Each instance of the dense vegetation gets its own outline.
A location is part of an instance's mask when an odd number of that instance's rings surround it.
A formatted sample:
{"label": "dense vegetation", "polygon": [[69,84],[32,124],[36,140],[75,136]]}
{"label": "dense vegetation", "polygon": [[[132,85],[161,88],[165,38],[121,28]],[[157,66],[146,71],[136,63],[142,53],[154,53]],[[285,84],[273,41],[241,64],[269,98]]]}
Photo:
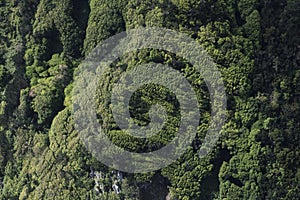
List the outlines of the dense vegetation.
{"label": "dense vegetation", "polygon": [[[0,199],[165,199],[167,195],[173,200],[226,199],[300,199],[300,36],[300,0],[153,0],[149,1],[129,0],[0,0],[0,182]],[[209,155],[200,159],[197,152],[208,125],[210,114],[210,102],[204,82],[191,65],[175,55],[168,52],[151,49],[137,51],[126,55],[113,65],[101,81],[98,91],[97,112],[102,116],[101,122],[114,143],[133,151],[149,151],[167,144],[178,124],[178,103],[169,91],[156,85],[147,85],[139,90],[133,97],[138,104],[131,105],[131,113],[137,123],[146,125],[149,119],[147,106],[162,100],[168,114],[168,124],[159,136],[153,137],[146,141],[133,138],[121,132],[113,121],[109,108],[109,91],[114,81],[127,69],[143,63],[154,62],[166,64],[182,72],[195,88],[199,98],[200,108],[204,116],[201,121],[195,141],[183,156],[171,165],[159,171],[145,174],[125,174],[121,181],[117,182],[122,191],[117,195],[112,186],[118,173],[98,162],[83,146],[74,127],[72,112],[72,90],[75,71],[79,64],[98,43],[122,31],[139,27],[165,27],[186,33],[196,40],[215,61],[224,78],[228,100],[227,120],[217,145]],[[94,179],[89,175],[93,170],[102,175]]]}

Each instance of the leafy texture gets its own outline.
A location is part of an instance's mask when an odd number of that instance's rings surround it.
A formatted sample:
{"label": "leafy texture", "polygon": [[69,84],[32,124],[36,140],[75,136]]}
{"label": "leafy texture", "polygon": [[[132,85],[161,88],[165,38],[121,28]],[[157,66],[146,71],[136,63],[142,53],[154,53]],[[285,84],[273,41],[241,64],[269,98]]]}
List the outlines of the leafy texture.
{"label": "leafy texture", "polygon": [[[300,2],[296,0],[154,0],[150,1],[130,0],[45,0],[38,1],[28,0],[0,0],[0,199],[120,199],[124,200],[151,199],[193,200],[206,199],[299,199],[300,189],[300,114],[300,59],[299,48]],[[199,108],[202,115],[195,139],[184,155],[169,166],[155,172],[143,174],[129,174],[115,171],[98,162],[84,147],[74,127],[72,108],[72,90],[75,71],[81,61],[102,41],[120,32],[134,28],[151,26],[173,29],[187,34],[201,45],[214,60],[223,77],[228,99],[227,120],[222,130],[217,145],[209,155],[200,160],[198,152],[210,121],[210,100],[208,90],[203,79],[190,63],[170,52],[154,49],[144,49],[128,53],[112,64],[111,69],[106,71],[99,83],[96,95],[97,113],[103,128],[114,143],[131,151],[146,152],[158,149],[168,143],[174,136],[180,120],[180,106],[173,93],[158,85],[146,85],[138,90],[131,98],[130,113],[136,123],[143,126],[150,122],[149,107],[159,102],[166,110],[168,116],[166,125],[161,132],[147,139],[135,138],[124,133],[116,124],[112,115],[110,104],[111,88],[123,73],[139,65],[151,62],[165,64],[181,72],[194,88],[198,98]],[[121,190],[116,193],[115,185]]]}

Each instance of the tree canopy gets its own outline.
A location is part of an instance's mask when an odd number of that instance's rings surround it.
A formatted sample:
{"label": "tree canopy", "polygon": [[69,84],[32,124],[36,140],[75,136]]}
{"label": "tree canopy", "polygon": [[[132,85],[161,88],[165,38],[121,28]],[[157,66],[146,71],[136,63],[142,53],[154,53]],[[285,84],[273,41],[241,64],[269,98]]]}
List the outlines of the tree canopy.
{"label": "tree canopy", "polygon": [[[38,1],[28,0],[0,0],[0,192],[0,199],[114,199],[118,200],[157,199],[187,200],[210,199],[299,199],[300,189],[300,57],[299,48],[300,2],[296,0],[153,0],[149,1],[133,0],[45,0]],[[211,117],[211,102],[208,89],[203,78],[190,63],[174,53],[158,49],[143,49],[128,53],[114,62],[101,78],[95,95],[97,99],[95,103],[99,122],[113,143],[127,150],[137,152],[147,152],[159,149],[172,140],[180,122],[180,105],[173,92],[160,85],[150,83],[138,89],[131,98],[129,112],[135,124],[146,125],[150,122],[149,110],[152,105],[160,104],[165,108],[167,116],[166,124],[159,133],[146,139],[136,138],[125,133],[116,123],[112,114],[110,97],[113,86],[125,72],[141,64],[156,63],[167,65],[180,72],[194,88],[198,100],[201,117],[195,139],[184,155],[170,165],[155,172],[140,174],[121,173],[100,163],[85,147],[76,132],[72,104],[72,90],[77,70],[82,60],[102,41],[123,31],[140,27],[162,27],[175,30],[189,35],[206,51],[216,64],[221,73],[226,89],[227,99],[226,122],[221,131],[219,140],[213,150],[205,158],[200,158],[198,151],[208,128]]]}

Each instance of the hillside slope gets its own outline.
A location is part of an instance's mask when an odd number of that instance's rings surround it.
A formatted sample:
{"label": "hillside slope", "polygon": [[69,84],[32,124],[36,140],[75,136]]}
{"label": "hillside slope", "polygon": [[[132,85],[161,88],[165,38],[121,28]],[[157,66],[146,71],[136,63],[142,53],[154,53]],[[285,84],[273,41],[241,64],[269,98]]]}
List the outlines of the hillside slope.
{"label": "hillside slope", "polygon": [[[149,1],[127,0],[0,0],[0,182],[0,199],[164,199],[168,197],[175,200],[222,199],[300,199],[300,188],[300,36],[300,0],[202,0],[153,0]],[[203,114],[198,130],[196,139],[184,155],[170,166],[155,172],[144,174],[122,173],[123,179],[118,183],[122,193],[116,194],[112,187],[114,180],[118,180],[118,172],[105,166],[94,158],[83,145],[74,126],[72,107],[72,91],[75,72],[81,62],[100,42],[120,32],[139,27],[163,27],[186,33],[203,47],[214,60],[224,79],[228,101],[226,117],[226,122],[217,145],[209,155],[200,160],[198,150],[209,123],[210,115],[210,102],[208,92],[204,82],[189,63],[169,52],[153,49],[143,49],[127,55],[117,61],[101,80],[97,92],[97,113],[102,116],[101,121],[114,143],[127,148],[132,151],[148,151],[166,144],[170,140],[178,122],[177,101],[173,99],[165,104],[171,114],[169,126],[165,128],[161,136],[145,142],[125,136],[115,124],[111,115],[108,90],[121,74],[129,68],[140,64],[152,62],[166,64],[182,72],[196,89]],[[149,122],[149,117],[143,106],[155,103],[149,92],[158,89],[157,98],[164,101],[172,95],[167,91],[157,86],[147,86],[139,91],[134,97],[139,103],[132,106],[132,114],[140,124]]]}

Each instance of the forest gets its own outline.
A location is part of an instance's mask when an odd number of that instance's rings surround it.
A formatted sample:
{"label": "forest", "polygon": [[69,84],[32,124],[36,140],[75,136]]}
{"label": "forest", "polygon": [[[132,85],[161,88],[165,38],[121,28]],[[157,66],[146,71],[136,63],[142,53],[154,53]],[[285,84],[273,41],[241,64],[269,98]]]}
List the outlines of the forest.
{"label": "forest", "polygon": [[[240,199],[283,200],[300,200],[300,12],[300,0],[0,0],[0,182],[0,199],[7,200],[43,199],[128,200],[236,200]],[[182,156],[171,164],[159,170],[146,173],[131,173],[119,171],[99,161],[84,145],[75,126],[73,107],[73,94],[74,82],[79,76],[76,72],[84,59],[102,42],[119,33],[140,27],[157,27],[170,29],[186,34],[200,45],[213,60],[221,74],[226,90],[227,102],[226,121],[221,130],[219,139],[211,152],[202,159],[198,153],[211,119],[211,102],[205,81],[190,63],[174,53],[158,49],[142,49],[131,52],[116,60],[100,79],[95,96],[96,111],[99,122],[114,144],[133,152],[148,152],[158,149],[171,142],[180,120],[180,105],[172,92],[162,86],[149,84],[142,87],[133,94],[129,110],[134,122],[143,126],[148,125],[150,118],[148,113],[151,106],[160,103],[166,109],[166,124],[159,133],[145,140],[125,134],[116,123],[112,114],[110,97],[113,85],[126,71],[140,65],[152,62],[167,65],[183,74],[195,90],[202,115],[193,142]]]}

